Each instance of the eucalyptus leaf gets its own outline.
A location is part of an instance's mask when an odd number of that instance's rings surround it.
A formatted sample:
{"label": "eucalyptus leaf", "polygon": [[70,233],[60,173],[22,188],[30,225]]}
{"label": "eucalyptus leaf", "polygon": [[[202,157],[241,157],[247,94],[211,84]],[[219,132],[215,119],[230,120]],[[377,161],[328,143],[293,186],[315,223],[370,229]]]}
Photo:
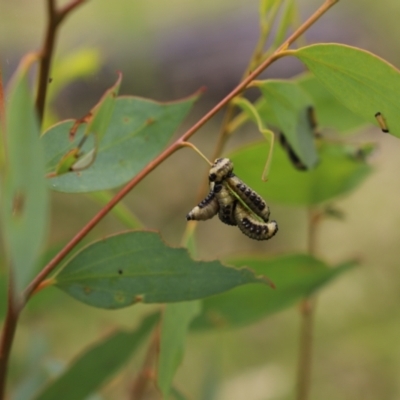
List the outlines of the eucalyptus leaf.
{"label": "eucalyptus leaf", "polygon": [[162,241],[160,236],[153,232],[137,231],[124,233],[109,237],[94,243],[85,248],[69,261],[54,279],[54,284],[76,299],[92,306],[109,309],[122,308],[141,301],[147,303],[178,302],[198,299],[213,295],[230,289],[236,286],[249,283],[268,283],[264,277],[256,277],[252,271],[246,268],[238,269],[222,265],[219,261],[202,262],[191,259],[186,249],[169,247]]}
{"label": "eucalyptus leaf", "polygon": [[160,351],[158,365],[157,384],[166,400],[172,390],[171,387],[175,373],[183,358],[185,346],[185,341],[189,326],[192,321],[201,311],[201,305],[200,301],[192,301],[172,304],[168,304],[165,309],[161,328]]}
{"label": "eucalyptus leaf", "polygon": [[339,275],[357,264],[353,260],[331,268],[323,262],[307,254],[292,254],[272,258],[260,257],[251,257],[231,259],[229,263],[238,266],[246,265],[258,273],[269,276],[276,285],[276,289],[272,291],[260,286],[244,286],[208,299],[203,300],[202,314],[193,321],[192,329],[211,329],[217,327],[234,327],[251,323],[289,307],[304,298],[310,295],[322,286],[326,284]]}
{"label": "eucalyptus leaf", "polygon": [[[48,183],[52,190],[75,193],[96,191],[109,189],[117,187],[129,181],[163,150],[180,124],[183,120],[198,97],[196,95],[178,102],[162,103],[135,97],[120,97],[116,99],[113,113],[105,135],[99,144],[95,161],[90,167],[82,171],[66,173],[60,176],[49,178]],[[44,134],[42,138],[45,149],[47,171],[50,175],[55,171],[59,161],[67,152],[76,147],[82,138],[85,128],[85,124],[80,125],[72,142],[69,137],[69,133],[74,123],[73,121],[65,121],[52,127]],[[89,138],[82,147],[83,154],[92,150],[95,145]]]}
{"label": "eucalyptus leaf", "polygon": [[392,135],[400,137],[400,121],[398,117],[400,109],[400,71],[392,65],[372,53],[356,48],[340,44],[318,44],[301,48],[290,52],[304,63],[320,82],[344,105],[367,121],[379,126],[374,115],[380,111],[384,118]]}
{"label": "eucalyptus leaf", "polygon": [[318,125],[322,128],[332,128],[342,133],[347,133],[356,131],[356,129],[366,125],[366,121],[362,118],[351,111],[346,107],[314,76],[310,72],[297,78],[296,81],[300,87],[308,93],[312,97],[315,108]]}
{"label": "eucalyptus leaf", "polygon": [[259,109],[261,117],[266,124],[274,124],[284,136],[294,152],[304,165],[309,169],[314,167],[318,160],[318,156],[315,147],[314,139],[315,135],[314,129],[309,115],[313,106],[312,98],[295,82],[276,80],[267,80],[265,81],[257,81],[256,85],[261,91],[266,104],[268,108],[268,113],[272,112],[274,119],[269,122],[267,114],[263,114],[263,108]]}
{"label": "eucalyptus leaf", "polygon": [[13,271],[14,280],[18,292],[22,291],[31,278],[46,235],[48,216],[48,193],[45,180],[45,170],[43,150],[41,141],[39,140],[40,132],[33,100],[29,88],[28,73],[31,63],[36,60],[29,54],[22,61],[10,83],[6,106],[6,157],[5,173],[1,180],[0,194],[1,198],[1,222],[6,249]]}
{"label": "eucalyptus leaf", "polygon": [[137,329],[132,331],[118,331],[93,345],[72,362],[68,369],[57,378],[50,382],[44,388],[34,399],[37,400],[53,400],[57,399],[70,400],[83,400],[98,388],[118,370],[131,356],[155,325],[159,318],[158,313],[145,318]]}
{"label": "eucalyptus leaf", "polygon": [[234,163],[234,172],[247,184],[267,200],[288,205],[299,205],[306,206],[319,204],[345,194],[353,190],[371,173],[372,168],[363,160],[350,156],[348,146],[322,142],[319,149],[320,161],[315,169],[308,171],[298,171],[294,169],[285,152],[278,146],[274,146],[274,152],[269,176],[267,183],[260,180],[268,150],[267,145],[263,142],[258,142],[242,148],[228,156]]}

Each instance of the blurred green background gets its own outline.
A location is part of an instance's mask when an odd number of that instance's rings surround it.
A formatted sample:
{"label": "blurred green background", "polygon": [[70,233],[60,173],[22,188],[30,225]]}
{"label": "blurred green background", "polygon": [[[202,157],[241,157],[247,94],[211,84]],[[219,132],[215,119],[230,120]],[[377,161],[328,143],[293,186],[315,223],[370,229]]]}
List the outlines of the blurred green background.
{"label": "blurred green background", "polygon": [[[91,76],[68,85],[54,100],[54,110],[62,119],[82,116],[94,105],[99,97],[115,80],[117,70],[124,72],[121,94],[132,94],[164,101],[183,98],[204,86],[208,89],[182,128],[186,129],[234,87],[246,66],[258,37],[258,1],[233,0],[211,1],[171,0],[167,1],[91,0],[67,18],[59,33],[56,57],[60,58],[81,48],[96,49],[101,59],[99,69]],[[357,191],[334,203],[347,216],[344,221],[329,220],[322,223],[318,236],[317,255],[334,264],[357,255],[362,261],[361,266],[347,273],[320,292],[316,317],[312,399],[392,400],[400,398],[400,348],[397,343],[400,336],[400,292],[399,247],[400,141],[370,126],[353,138],[377,141],[380,146],[370,161],[377,170]],[[296,307],[245,328],[190,336],[184,362],[176,378],[177,386],[193,399],[240,400],[292,399],[294,392],[299,330],[299,315]],[[26,377],[35,369],[55,371],[91,342],[118,326],[132,327],[150,307],[138,306],[112,312],[94,309],[78,303],[51,287],[34,297],[22,317],[12,355],[11,378],[16,391],[29,383]],[[188,150],[181,150],[139,184],[125,201],[147,228],[159,229],[169,244],[178,245],[186,224],[185,215],[196,203],[199,186],[207,169],[203,161]],[[400,67],[399,21],[400,3],[396,0],[355,0],[351,2],[343,0],[306,33],[307,42],[341,42],[369,50]],[[247,239],[237,230],[221,224],[216,219],[198,225],[199,255],[205,259],[252,251],[274,254],[305,250],[307,228],[306,210],[271,204],[273,218],[279,221],[280,233],[270,242],[260,243]],[[44,34],[45,0],[0,0],[0,59],[3,77],[6,82],[24,53],[39,48]],[[49,246],[56,249],[71,238],[100,207],[84,196],[54,193]],[[139,356],[101,392],[105,399],[122,398],[140,365]],[[211,156],[221,119],[221,113],[197,133],[193,141],[207,156]],[[285,58],[269,69],[262,77],[290,77],[302,71],[301,64]],[[85,242],[125,229],[111,214],[89,236]],[[229,143],[227,150],[259,137],[255,127],[247,124]],[[299,1],[301,18],[308,16],[322,2],[314,1]],[[216,386],[215,397],[208,394]]]}

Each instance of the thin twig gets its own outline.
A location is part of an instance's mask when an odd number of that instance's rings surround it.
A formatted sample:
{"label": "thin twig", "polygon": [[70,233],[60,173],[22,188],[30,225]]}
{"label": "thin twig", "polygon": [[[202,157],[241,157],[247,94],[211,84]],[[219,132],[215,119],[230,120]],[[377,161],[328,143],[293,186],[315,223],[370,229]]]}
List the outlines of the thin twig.
{"label": "thin twig", "polygon": [[47,24],[45,38],[43,46],[41,50],[41,59],[39,69],[38,88],[36,102],[36,108],[40,124],[42,123],[44,116],[48,83],[56,38],[59,26],[68,14],[87,0],[75,0],[65,6],[59,10],[57,10],[55,0],[47,0],[47,6],[48,22]]}
{"label": "thin twig", "polygon": [[314,307],[315,305],[312,299],[305,299],[300,306],[301,319],[300,342],[300,348],[298,365],[297,388],[296,400],[307,400],[309,397],[311,381],[312,359],[313,333],[313,327]]}
{"label": "thin twig", "polygon": [[146,355],[141,369],[139,373],[134,381],[129,394],[129,398],[132,400],[138,400],[142,399],[145,394],[147,389],[150,382],[154,381],[156,374],[155,369],[160,349],[160,323],[156,328],[154,332],[153,336],[148,346]]}
{"label": "thin twig", "polygon": [[186,141],[207,122],[236,96],[240,93],[266,68],[277,59],[286,55],[284,50],[301,35],[327,11],[331,7],[339,0],[328,0],[298,29],[269,57],[223,99],[187,131],[152,161],[117,193],[110,202],[93,217],[74,237],[43,269],[33,280],[26,289],[24,298],[27,300],[42,280],[46,278],[65,257],[102,219],[120,200],[124,197],[145,177],[166,159],[184,145],[182,144]]}
{"label": "thin twig", "polygon": [[[315,313],[316,303],[316,298],[307,298],[302,301],[300,308],[301,321],[300,334],[300,344],[297,377],[297,387],[296,400],[307,400],[309,397],[311,384],[312,362],[313,336],[313,332],[314,326],[313,322]],[[316,250],[317,228],[321,218],[321,214],[314,209],[309,209],[309,215],[308,238],[308,254],[315,255]]]}
{"label": "thin twig", "polygon": [[20,311],[20,307],[18,305],[13,293],[13,283],[11,279],[9,281],[8,295],[8,299],[7,312],[2,332],[0,343],[0,400],[3,400],[5,397],[6,381],[8,365],[8,362],[15,333],[18,319]]}

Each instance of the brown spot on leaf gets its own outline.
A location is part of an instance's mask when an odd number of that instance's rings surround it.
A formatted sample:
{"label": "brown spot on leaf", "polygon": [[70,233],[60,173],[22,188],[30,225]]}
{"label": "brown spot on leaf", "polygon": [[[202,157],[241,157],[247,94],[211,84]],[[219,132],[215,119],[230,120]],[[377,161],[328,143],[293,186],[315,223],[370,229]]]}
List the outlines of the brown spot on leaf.
{"label": "brown spot on leaf", "polygon": [[89,287],[84,287],[84,289],[83,289],[85,294],[87,294],[87,295],[91,293],[92,291],[93,290]]}
{"label": "brown spot on leaf", "polygon": [[146,124],[149,125],[153,124],[155,121],[155,119],[153,118],[149,118],[146,120]]}
{"label": "brown spot on leaf", "polygon": [[119,303],[125,303],[126,298],[124,294],[121,292],[116,292],[114,296],[115,301]]}
{"label": "brown spot on leaf", "polygon": [[134,298],[134,303],[142,302],[144,297],[142,296],[144,295],[136,295]]}
{"label": "brown spot on leaf", "polygon": [[22,213],[24,208],[25,202],[25,195],[21,192],[17,192],[14,196],[12,202],[12,215],[16,217],[21,216]]}

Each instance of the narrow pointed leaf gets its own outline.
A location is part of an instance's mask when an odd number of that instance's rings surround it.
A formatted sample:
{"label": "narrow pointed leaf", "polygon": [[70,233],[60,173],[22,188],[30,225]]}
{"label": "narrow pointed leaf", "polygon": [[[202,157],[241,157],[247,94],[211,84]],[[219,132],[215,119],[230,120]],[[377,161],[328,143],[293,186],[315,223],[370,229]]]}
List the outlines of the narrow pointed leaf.
{"label": "narrow pointed leaf", "polygon": [[203,300],[203,306],[201,315],[195,319],[192,325],[193,329],[207,329],[219,326],[233,327],[251,323],[289,307],[315,291],[355,265],[354,261],[344,263],[333,268],[329,267],[323,262],[308,255],[302,254],[295,254],[272,258],[254,257],[233,259],[229,262],[235,265],[247,265],[258,273],[268,275],[274,282],[277,288],[272,291],[260,286],[249,286],[238,288],[226,293]]}
{"label": "narrow pointed leaf", "polygon": [[139,345],[147,336],[155,325],[159,318],[158,314],[146,317],[137,329],[133,331],[117,331],[105,339],[95,344],[78,357],[63,374],[47,385],[34,399],[37,400],[53,400],[61,398],[64,400],[83,400],[103,384],[128,360]]}
{"label": "narrow pointed leaf", "polygon": [[[284,135],[286,139],[295,153],[305,166],[312,168],[316,165],[318,158],[314,142],[314,130],[308,117],[308,109],[314,106],[311,97],[294,82],[275,80],[257,81],[257,86],[261,91],[266,103],[268,107],[274,115],[274,121],[276,121],[277,127]],[[266,123],[271,123],[268,119]]]}
{"label": "narrow pointed leaf", "polygon": [[169,399],[173,378],[183,358],[185,346],[185,341],[189,326],[192,321],[201,311],[201,303],[197,301],[170,304],[167,305],[164,313],[161,331],[160,352],[158,367],[157,383],[165,399]]}
{"label": "narrow pointed leaf", "polygon": [[280,146],[275,146],[271,170],[267,183],[260,180],[265,160],[266,148],[265,143],[260,142],[244,147],[229,156],[235,165],[234,172],[245,182],[267,200],[289,205],[315,205],[345,194],[356,188],[372,171],[371,167],[365,163],[365,159],[358,159],[350,154],[348,147],[342,145],[322,143],[319,150],[320,161],[316,168],[307,172],[295,170]]}
{"label": "narrow pointed leaf", "polygon": [[356,48],[339,44],[320,44],[301,48],[291,53],[301,60],[324,86],[343,104],[356,114],[362,117],[367,121],[378,126],[375,115],[378,111],[384,116],[391,134],[400,138],[400,121],[398,117],[400,109],[400,71],[390,64],[372,53]]}
{"label": "narrow pointed leaf", "polygon": [[[178,102],[160,103],[149,100],[133,97],[120,97],[116,99],[114,110],[109,126],[102,140],[99,144],[95,161],[89,168],[79,172],[70,172],[47,180],[53,190],[64,192],[88,192],[115,188],[129,181],[163,150],[180,124],[188,113],[198,96],[193,96]],[[73,125],[73,121],[67,121],[51,127],[42,138],[45,147],[47,172],[52,173],[55,169],[60,159],[71,149],[76,147],[84,134],[85,124],[81,125],[71,143],[69,136],[69,132]],[[89,137],[82,149],[84,154],[92,150],[94,144]]]}
{"label": "narrow pointed leaf", "polygon": [[251,270],[245,268],[239,269],[224,266],[218,261],[204,262],[191,259],[186,249],[169,247],[162,241],[160,236],[153,232],[138,231],[115,235],[89,245],[68,262],[55,279],[55,285],[76,299],[90,305],[102,308],[112,309],[125,307],[140,301],[147,303],[178,302],[199,299],[228,290],[236,286],[249,283],[268,283],[264,278],[255,276]]}
{"label": "narrow pointed leaf", "polygon": [[14,274],[17,290],[21,291],[31,278],[44,240],[47,226],[48,196],[45,179],[44,158],[42,144],[39,139],[40,133],[33,102],[29,88],[27,73],[32,61],[28,55],[21,63],[10,84],[7,98],[6,121],[6,171],[1,183],[1,221],[7,253],[14,269]]}
{"label": "narrow pointed leaf", "polygon": [[96,105],[90,112],[91,116],[90,121],[86,124],[85,135],[95,134],[99,143],[101,141],[109,125],[114,109],[116,98],[118,94],[122,78],[122,74],[118,72],[118,78],[114,85],[107,90]]}

